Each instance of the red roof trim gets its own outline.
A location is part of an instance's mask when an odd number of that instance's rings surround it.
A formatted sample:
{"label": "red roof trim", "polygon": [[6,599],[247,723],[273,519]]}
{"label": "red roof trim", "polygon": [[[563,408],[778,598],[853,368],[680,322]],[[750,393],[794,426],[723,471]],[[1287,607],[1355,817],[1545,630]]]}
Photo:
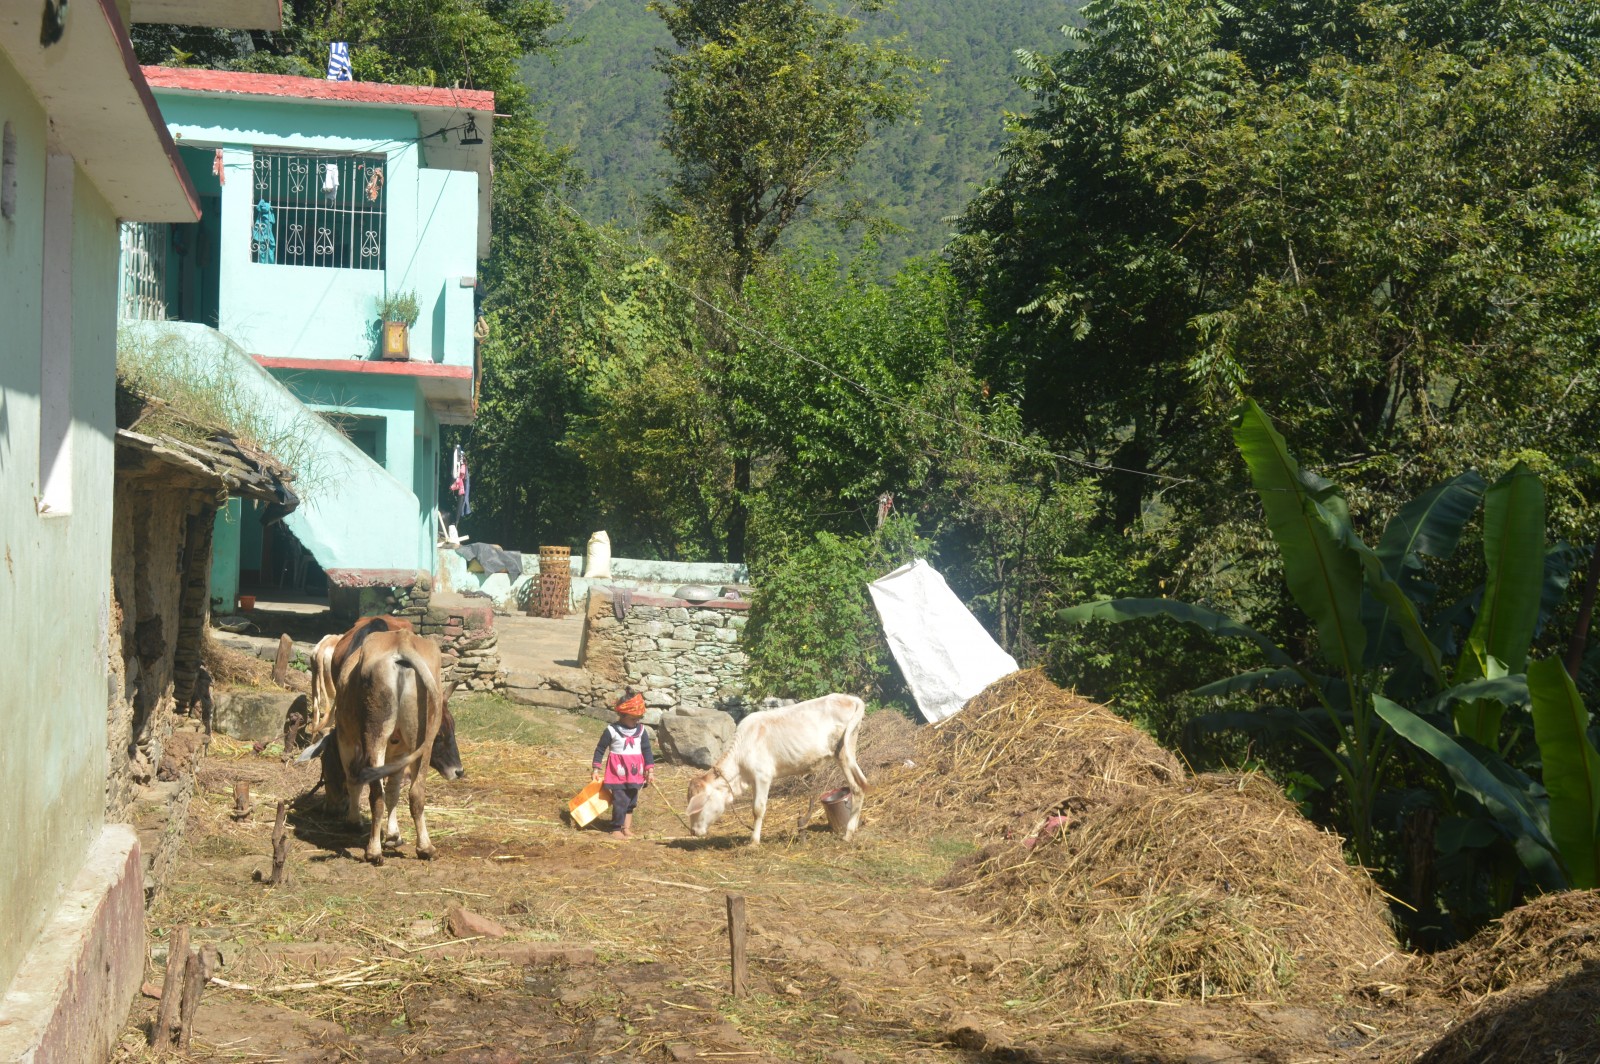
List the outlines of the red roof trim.
{"label": "red roof trim", "polygon": [[447,365],[431,362],[346,359],[311,359],[291,357],[253,355],[254,360],[264,368],[373,374],[470,380],[473,374],[472,367]]}
{"label": "red roof trim", "polygon": [[128,77],[149,118],[159,143],[167,157],[195,220],[200,220],[201,210],[198,195],[135,55],[129,33],[113,0],[99,0],[99,7],[110,28]]}
{"label": "red roof trim", "polygon": [[374,82],[340,82],[307,77],[155,66],[147,66],[142,69],[150,84],[156,88],[357,104],[384,104],[402,107],[420,107],[494,112],[494,95],[492,91],[387,84]]}

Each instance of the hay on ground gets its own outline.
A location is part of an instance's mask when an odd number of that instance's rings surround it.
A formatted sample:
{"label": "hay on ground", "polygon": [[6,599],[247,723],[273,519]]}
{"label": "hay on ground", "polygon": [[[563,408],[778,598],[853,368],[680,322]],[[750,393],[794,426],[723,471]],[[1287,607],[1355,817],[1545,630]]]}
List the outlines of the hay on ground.
{"label": "hay on ground", "polygon": [[1002,678],[970,701],[960,714],[937,726],[920,730],[914,768],[894,774],[879,805],[880,815],[918,823],[969,828],[981,839],[1000,839],[1027,832],[1062,807],[1078,812],[1131,791],[1181,780],[1185,772],[1176,758],[1133,725],[1103,707],[1056,686],[1036,669]]}
{"label": "hay on ground", "polygon": [[1338,838],[1307,823],[1271,782],[1257,775],[1238,777],[1205,775],[1182,784],[1129,792],[1119,801],[1101,806],[1031,845],[1008,842],[991,847],[953,872],[947,885],[970,895],[1009,925],[1056,930],[1068,943],[1058,973],[1086,998],[1103,1000],[1204,998],[1234,994],[1280,997],[1291,989],[1315,998],[1379,980],[1379,971],[1400,958],[1381,895],[1364,872],[1346,864]]}
{"label": "hay on ground", "polygon": [[215,639],[206,631],[202,644],[202,660],[210,674],[215,685],[226,686],[273,687],[271,677],[272,665],[256,656],[236,649]]}
{"label": "hay on ground", "polygon": [[1600,966],[1600,891],[1584,890],[1545,894],[1508,913],[1463,944],[1425,962],[1425,975],[1441,993],[1451,996],[1480,995],[1531,982],[1558,979],[1585,968]]}
{"label": "hay on ground", "polygon": [[1418,1058],[1419,1064],[1519,1064],[1523,1062],[1593,1061],[1600,1058],[1600,971],[1586,967],[1550,982],[1538,981],[1492,995],[1447,1032]]}
{"label": "hay on ground", "polygon": [[1049,968],[1037,973],[1067,997],[1086,1002],[1201,999],[1229,995],[1318,999],[1393,976],[1403,958],[1390,927],[1383,898],[1365,871],[1346,864],[1339,838],[1314,827],[1265,777],[1189,776],[1175,758],[1133,725],[1031,672],[1014,673],[981,693],[956,718],[919,734],[917,765],[890,778],[877,808],[899,828],[915,823],[939,833],[965,828],[987,846],[952,872],[944,887],[965,895],[1008,927],[1057,938],[1062,944]]}

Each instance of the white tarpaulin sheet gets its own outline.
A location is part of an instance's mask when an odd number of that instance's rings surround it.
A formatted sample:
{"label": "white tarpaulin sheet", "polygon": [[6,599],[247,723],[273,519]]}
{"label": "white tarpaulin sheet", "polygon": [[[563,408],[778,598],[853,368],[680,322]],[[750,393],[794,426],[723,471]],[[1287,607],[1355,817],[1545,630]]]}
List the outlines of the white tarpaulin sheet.
{"label": "white tarpaulin sheet", "polygon": [[869,584],[869,591],[880,616],[892,652],[925,720],[934,724],[959,712],[968,701],[996,680],[1017,670],[1018,666],[951,591],[941,574],[920,558]]}

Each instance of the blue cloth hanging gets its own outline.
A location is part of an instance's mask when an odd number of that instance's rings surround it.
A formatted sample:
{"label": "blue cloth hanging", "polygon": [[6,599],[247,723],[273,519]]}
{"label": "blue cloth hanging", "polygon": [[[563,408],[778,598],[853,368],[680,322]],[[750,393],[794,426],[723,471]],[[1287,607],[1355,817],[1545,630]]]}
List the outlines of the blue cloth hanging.
{"label": "blue cloth hanging", "polygon": [[264,197],[256,206],[256,218],[252,231],[252,241],[256,252],[255,261],[259,263],[276,264],[276,224],[275,213],[271,204]]}

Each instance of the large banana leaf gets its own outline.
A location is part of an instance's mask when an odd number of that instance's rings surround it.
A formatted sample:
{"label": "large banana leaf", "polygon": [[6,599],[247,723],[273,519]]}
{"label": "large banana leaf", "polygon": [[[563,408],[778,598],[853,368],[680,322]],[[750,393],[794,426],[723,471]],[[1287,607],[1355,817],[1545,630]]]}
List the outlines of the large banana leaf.
{"label": "large banana leaf", "polygon": [[[1263,689],[1278,690],[1305,685],[1305,673],[1286,667],[1257,669],[1208,683],[1192,690],[1192,694],[1211,697],[1220,697]],[[1331,681],[1324,677],[1317,678],[1325,688]]]}
{"label": "large banana leaf", "polygon": [[[1433,486],[1404,507],[1390,520],[1376,550],[1386,572],[1411,595],[1420,581],[1422,570],[1421,555],[1442,559],[1454,553],[1464,528],[1482,501],[1486,481],[1476,472],[1468,471]],[[1426,605],[1427,599],[1414,599],[1420,605]]]}
{"label": "large banana leaf", "polygon": [[1600,848],[1595,837],[1600,820],[1600,754],[1587,737],[1589,714],[1561,660],[1552,656],[1529,665],[1527,675],[1536,739],[1542,760],[1544,784],[1549,796],[1549,817],[1552,837],[1566,865],[1573,888],[1590,889],[1600,885]]}
{"label": "large banana leaf", "polygon": [[[1436,485],[1408,504],[1389,522],[1371,561],[1363,558],[1368,590],[1362,602],[1362,617],[1368,633],[1367,666],[1393,665],[1405,668],[1404,650],[1409,649],[1417,667],[1431,679],[1433,691],[1443,685],[1442,662],[1447,653],[1425,630],[1418,611],[1430,603],[1437,587],[1426,578],[1421,556],[1445,558],[1457,548],[1463,528],[1481,503],[1485,482],[1477,473],[1468,471]],[[1403,595],[1407,602],[1398,604],[1395,595]],[[1382,574],[1374,572],[1374,559]]]}
{"label": "large banana leaf", "polygon": [[1344,501],[1330,483],[1301,469],[1259,405],[1249,400],[1240,409],[1233,429],[1236,445],[1251,471],[1252,481],[1262,501],[1268,526],[1280,551],[1291,596],[1317,627],[1320,655],[1347,676],[1357,675],[1363,663],[1367,634],[1361,619],[1362,564],[1347,542],[1354,538]]}
{"label": "large banana leaf", "polygon": [[1434,758],[1444,767],[1458,787],[1472,796],[1487,809],[1512,842],[1520,858],[1539,884],[1549,890],[1565,889],[1569,883],[1549,831],[1548,813],[1531,794],[1514,788],[1503,781],[1456,740],[1405,708],[1379,695],[1373,698],[1375,710],[1397,733]]}
{"label": "large banana leaf", "polygon": [[[1487,490],[1484,500],[1484,547],[1486,567],[1484,594],[1469,638],[1479,640],[1488,654],[1502,662],[1510,673],[1523,672],[1538,619],[1546,569],[1544,489],[1540,480],[1524,463],[1519,463]],[[1475,678],[1458,674],[1458,681]]]}
{"label": "large banana leaf", "polygon": [[1544,574],[1538,616],[1533,635],[1534,640],[1540,637],[1548,620],[1566,600],[1572,574],[1576,568],[1587,563],[1592,554],[1592,548],[1560,543],[1546,553]]}
{"label": "large banana leaf", "polygon": [[[1453,710],[1456,732],[1489,749],[1499,749],[1500,727],[1506,707],[1505,703],[1493,698],[1485,697],[1459,702]],[[1488,653],[1479,639],[1470,637],[1457,662],[1457,677],[1467,677],[1455,686],[1463,689],[1476,680],[1498,681],[1510,675],[1503,662]]]}
{"label": "large banana leaf", "polygon": [[1190,604],[1168,599],[1112,599],[1087,603],[1059,611],[1057,616],[1063,623],[1076,624],[1092,621],[1121,622],[1166,617],[1196,626],[1214,636],[1245,639],[1259,647],[1269,661],[1275,665],[1297,671],[1308,685],[1314,683],[1311,675],[1295,663],[1290,656],[1263,634],[1221,613]]}

